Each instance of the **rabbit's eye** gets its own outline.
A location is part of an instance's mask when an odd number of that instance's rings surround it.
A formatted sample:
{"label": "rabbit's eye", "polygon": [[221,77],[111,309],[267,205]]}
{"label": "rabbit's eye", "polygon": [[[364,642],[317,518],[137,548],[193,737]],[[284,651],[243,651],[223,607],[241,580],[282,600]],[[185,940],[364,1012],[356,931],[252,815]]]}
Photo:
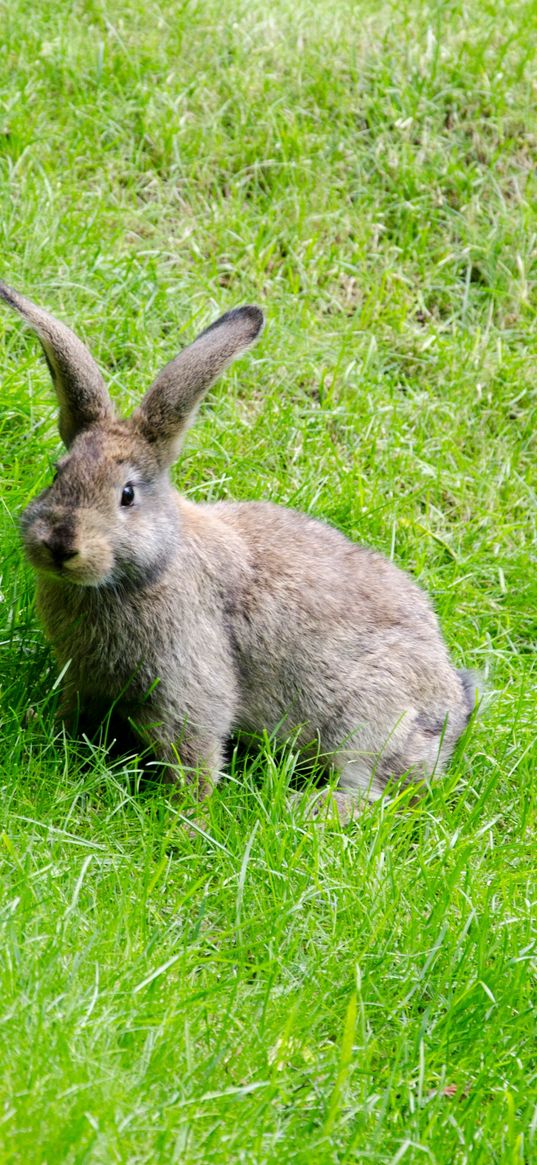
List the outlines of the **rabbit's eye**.
{"label": "rabbit's eye", "polygon": [[131,506],[133,504],[135,495],[134,487],[129,483],[122,489],[121,501],[121,505],[127,507]]}

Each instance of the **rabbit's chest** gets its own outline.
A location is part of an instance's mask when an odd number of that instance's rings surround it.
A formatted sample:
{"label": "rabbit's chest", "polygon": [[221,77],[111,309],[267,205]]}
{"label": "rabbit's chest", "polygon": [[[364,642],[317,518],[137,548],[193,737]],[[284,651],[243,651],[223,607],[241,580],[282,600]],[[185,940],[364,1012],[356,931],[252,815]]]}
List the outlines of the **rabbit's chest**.
{"label": "rabbit's chest", "polygon": [[57,595],[50,603],[46,589],[38,597],[40,613],[61,667],[68,664],[68,679],[80,690],[113,697],[127,684],[131,693],[143,694],[158,675],[159,661],[162,657],[164,628],[158,626],[158,620],[149,620],[137,609],[120,601],[106,602],[93,595],[67,595],[63,604],[58,606]]}

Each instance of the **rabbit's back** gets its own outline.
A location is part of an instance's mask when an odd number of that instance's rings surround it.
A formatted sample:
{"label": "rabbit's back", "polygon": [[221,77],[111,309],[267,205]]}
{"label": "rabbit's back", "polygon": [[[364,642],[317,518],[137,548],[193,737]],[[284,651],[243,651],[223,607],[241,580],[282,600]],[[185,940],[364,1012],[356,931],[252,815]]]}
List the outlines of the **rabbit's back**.
{"label": "rabbit's back", "polygon": [[[425,752],[438,751],[441,737],[446,749],[460,735],[469,715],[461,678],[451,662],[429,600],[410,577],[378,553],[350,542],[338,531],[315,519],[268,503],[222,503],[210,508],[219,521],[240,535],[245,547],[240,591],[232,605],[233,643],[241,677],[238,716],[242,728],[300,729],[303,742],[316,737],[327,752],[339,752],[348,740],[360,740],[360,750],[376,756],[389,739],[408,737],[411,724],[414,747],[418,730],[424,737]],[[399,755],[398,768],[410,768],[406,755]]]}

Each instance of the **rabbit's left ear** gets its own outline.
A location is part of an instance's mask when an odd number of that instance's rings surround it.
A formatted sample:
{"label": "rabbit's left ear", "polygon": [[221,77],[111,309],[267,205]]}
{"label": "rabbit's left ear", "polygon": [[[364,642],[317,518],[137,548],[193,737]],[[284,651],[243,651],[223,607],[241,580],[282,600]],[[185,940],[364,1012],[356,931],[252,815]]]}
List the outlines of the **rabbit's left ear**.
{"label": "rabbit's left ear", "polygon": [[59,428],[62,439],[68,447],[80,431],[90,425],[105,421],[113,416],[113,408],[106,387],[96,364],[86,347],[68,327],[0,281],[0,297],[20,314],[35,331],[41,343],[59,401]]}
{"label": "rabbit's left ear", "polygon": [[161,464],[171,464],[179,452],[186,431],[194,418],[204,394],[229,363],[254,343],[261,331],[265,319],[259,307],[247,305],[227,312],[198,336],[196,340],[164,367],[132,416],[132,422],[136,428],[153,446]]}

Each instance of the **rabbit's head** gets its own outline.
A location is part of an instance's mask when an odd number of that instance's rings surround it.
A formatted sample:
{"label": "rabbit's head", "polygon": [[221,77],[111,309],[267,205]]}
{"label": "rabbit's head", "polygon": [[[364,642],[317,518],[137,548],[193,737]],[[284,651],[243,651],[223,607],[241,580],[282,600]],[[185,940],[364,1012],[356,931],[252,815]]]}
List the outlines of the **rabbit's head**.
{"label": "rabbit's head", "polygon": [[37,570],[67,583],[89,586],[143,584],[159,575],[180,535],[179,508],[167,474],[204,394],[226,365],[254,342],[264,325],[261,309],[249,305],[227,312],[163,369],[129,420],[117,419],[102,377],[88,350],[68,328],[0,281],[0,297],[19,312],[34,329],[41,341],[59,401],[59,430],[68,452],[58,461],[54,482],[23,511],[21,526],[28,559]]}

